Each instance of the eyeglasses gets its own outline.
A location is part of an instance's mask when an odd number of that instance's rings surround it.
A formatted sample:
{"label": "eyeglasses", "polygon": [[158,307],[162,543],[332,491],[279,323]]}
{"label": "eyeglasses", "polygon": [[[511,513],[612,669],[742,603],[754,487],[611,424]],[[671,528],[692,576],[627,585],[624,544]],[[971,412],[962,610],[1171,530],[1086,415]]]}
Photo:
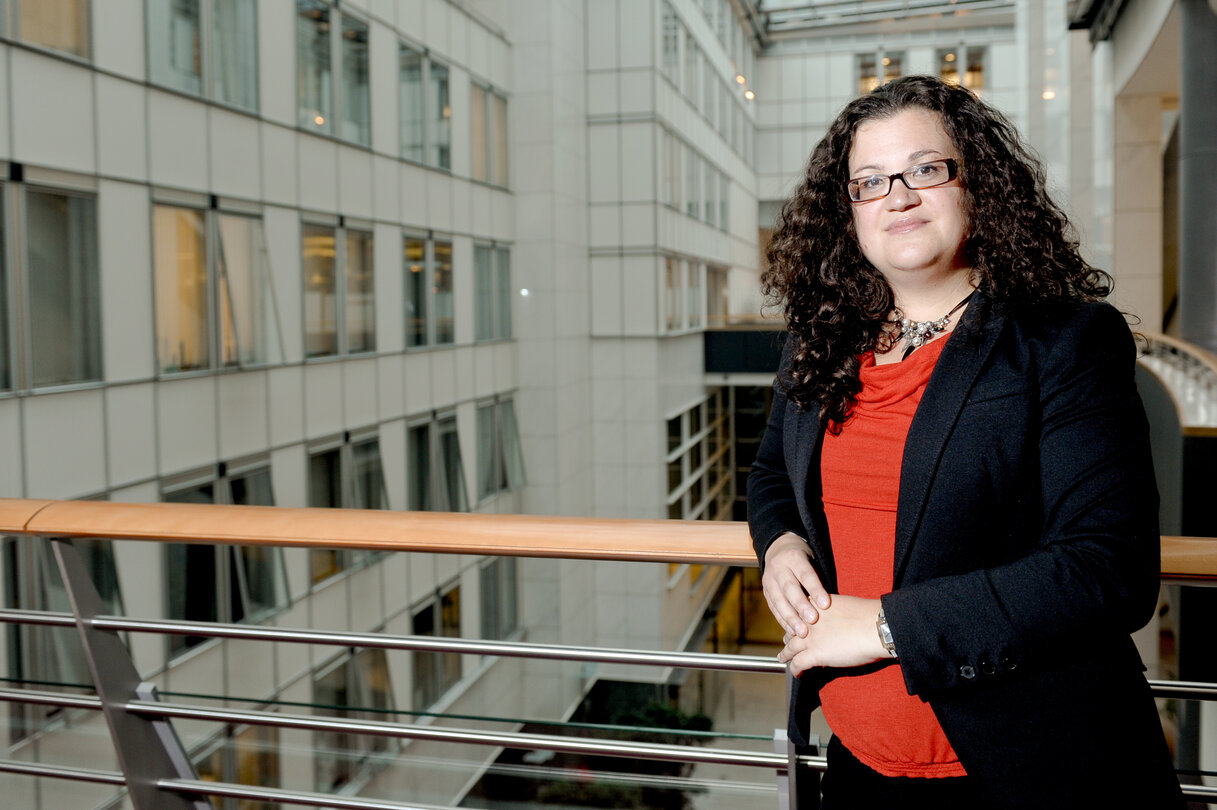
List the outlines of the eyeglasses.
{"label": "eyeglasses", "polygon": [[958,167],[956,160],[948,158],[915,165],[900,173],[889,175],[874,175],[851,179],[846,183],[850,200],[855,203],[868,202],[886,197],[890,193],[893,181],[900,179],[909,190],[920,190],[942,185],[956,178]]}

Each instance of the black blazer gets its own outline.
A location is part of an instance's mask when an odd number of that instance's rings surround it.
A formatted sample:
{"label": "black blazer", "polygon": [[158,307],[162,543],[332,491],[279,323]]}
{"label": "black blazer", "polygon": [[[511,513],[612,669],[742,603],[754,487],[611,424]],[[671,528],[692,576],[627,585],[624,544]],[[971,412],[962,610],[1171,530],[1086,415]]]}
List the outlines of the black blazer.
{"label": "black blazer", "polygon": [[[967,772],[977,780],[994,808],[1182,807],[1182,801],[1139,656],[1128,635],[1152,617],[1159,589],[1160,561],[1157,504],[1146,422],[1134,382],[1135,346],[1123,316],[1108,304],[1059,303],[1018,306],[995,303],[980,291],[943,349],[908,432],[902,465],[896,527],[894,590],[881,598],[900,660],[875,665],[900,665],[908,692],[929,702]],[[759,560],[775,538],[788,530],[806,539],[824,586],[836,593],[836,572],[820,491],[819,451],[824,428],[817,408],[801,409],[785,396],[786,361],[784,354],[769,420],[748,485],[749,525]],[[790,732],[796,743],[806,743],[809,712],[818,704],[818,687],[850,670],[816,669],[804,673],[792,697]]]}

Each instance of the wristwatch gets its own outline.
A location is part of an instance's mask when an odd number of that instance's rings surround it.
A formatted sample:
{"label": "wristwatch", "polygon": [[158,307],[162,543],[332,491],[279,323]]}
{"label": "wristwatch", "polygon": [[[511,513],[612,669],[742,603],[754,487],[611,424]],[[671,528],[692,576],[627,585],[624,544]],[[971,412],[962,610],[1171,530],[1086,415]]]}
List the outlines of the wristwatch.
{"label": "wristwatch", "polygon": [[898,657],[890,628],[882,608],[880,608],[876,623],[877,632],[880,640],[889,655],[893,658]]}

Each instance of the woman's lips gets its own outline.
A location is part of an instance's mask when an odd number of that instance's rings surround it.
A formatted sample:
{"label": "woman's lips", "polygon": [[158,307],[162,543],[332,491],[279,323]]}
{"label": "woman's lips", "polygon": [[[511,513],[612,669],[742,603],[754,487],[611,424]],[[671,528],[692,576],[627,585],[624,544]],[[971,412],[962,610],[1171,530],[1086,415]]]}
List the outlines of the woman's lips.
{"label": "woman's lips", "polygon": [[886,228],[887,232],[897,234],[902,234],[911,232],[924,225],[926,221],[919,218],[903,218],[894,222]]}

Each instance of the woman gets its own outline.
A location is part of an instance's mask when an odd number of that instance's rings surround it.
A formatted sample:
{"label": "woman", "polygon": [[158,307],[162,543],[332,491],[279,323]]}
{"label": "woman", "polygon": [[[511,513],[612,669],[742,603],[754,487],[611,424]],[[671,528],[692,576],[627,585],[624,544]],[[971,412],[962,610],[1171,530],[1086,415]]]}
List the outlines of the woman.
{"label": "woman", "polygon": [[823,786],[824,808],[985,808],[1182,807],[1182,800],[1138,654],[1128,635],[1150,620],[1160,587],[1157,501],[1144,418],[1134,383],[1134,341],[1120,313],[1103,302],[1111,279],[1081,260],[1064,214],[1045,194],[1043,172],[1006,119],[966,90],[929,77],[907,77],[849,103],[814,150],[802,184],[783,208],[769,251],[763,289],[785,312],[790,333],[775,386],[771,417],[749,480],[749,521],[769,606],[787,634],[779,657],[798,678],[791,708],[791,738],[802,743],[817,700],[833,732]]}

